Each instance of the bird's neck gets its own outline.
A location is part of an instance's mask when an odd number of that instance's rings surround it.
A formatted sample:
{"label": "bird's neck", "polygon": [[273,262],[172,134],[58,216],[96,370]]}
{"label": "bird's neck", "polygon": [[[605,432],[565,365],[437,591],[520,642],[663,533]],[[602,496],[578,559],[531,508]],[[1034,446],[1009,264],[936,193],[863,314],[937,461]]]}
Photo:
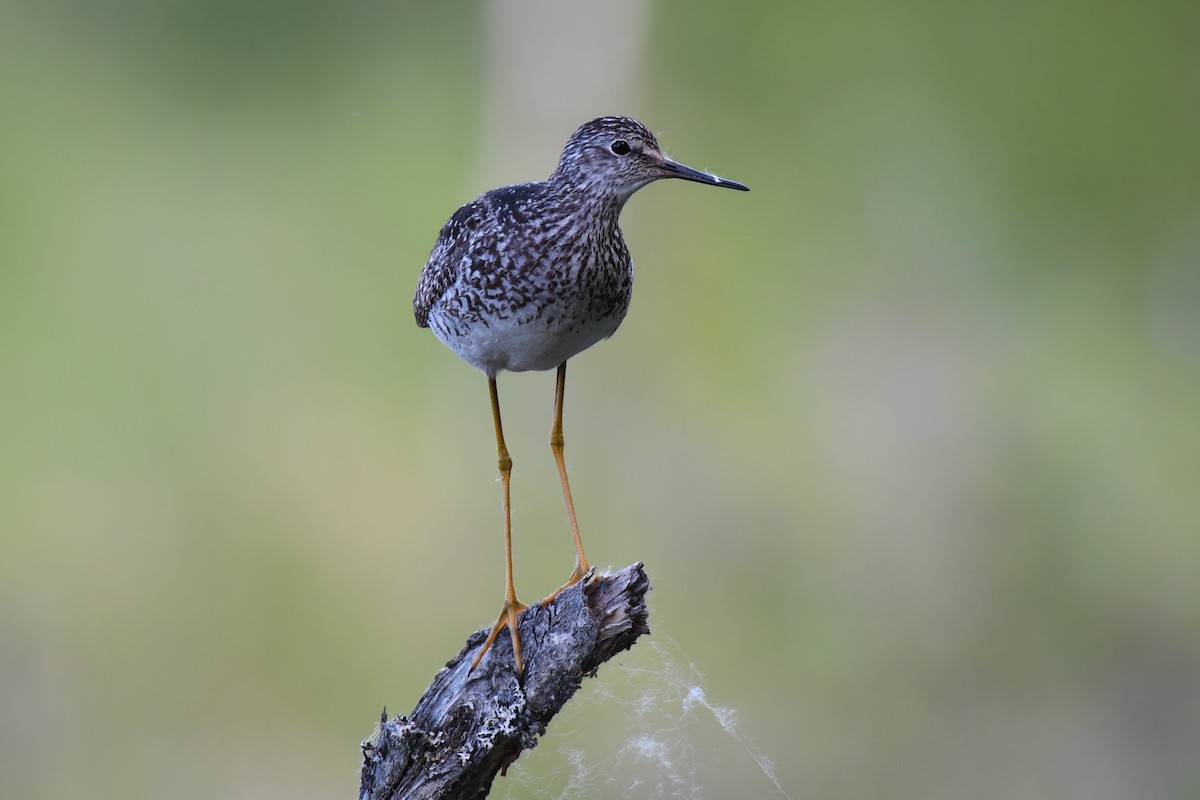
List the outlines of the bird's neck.
{"label": "bird's neck", "polygon": [[559,195],[562,207],[571,209],[571,215],[577,218],[590,219],[595,227],[616,229],[620,214],[630,194],[615,192],[593,184],[562,180],[551,182],[555,193]]}

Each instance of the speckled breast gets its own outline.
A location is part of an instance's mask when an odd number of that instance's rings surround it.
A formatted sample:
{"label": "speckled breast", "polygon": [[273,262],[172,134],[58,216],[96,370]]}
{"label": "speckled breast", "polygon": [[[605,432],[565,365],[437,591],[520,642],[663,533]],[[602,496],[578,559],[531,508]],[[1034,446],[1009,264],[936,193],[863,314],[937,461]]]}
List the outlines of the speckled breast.
{"label": "speckled breast", "polygon": [[506,262],[483,270],[468,269],[431,310],[429,324],[438,338],[465,360],[491,376],[500,371],[549,370],[616,332],[628,309],[632,290],[632,265],[623,243],[606,259],[589,252],[584,259],[533,260],[529,250],[502,260]]}

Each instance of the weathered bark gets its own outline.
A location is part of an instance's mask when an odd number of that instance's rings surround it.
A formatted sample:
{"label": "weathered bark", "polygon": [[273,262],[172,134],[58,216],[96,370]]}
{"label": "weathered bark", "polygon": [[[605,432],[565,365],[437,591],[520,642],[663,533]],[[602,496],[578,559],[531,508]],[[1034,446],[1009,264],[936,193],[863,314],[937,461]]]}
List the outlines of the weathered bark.
{"label": "weathered bark", "polygon": [[496,775],[512,764],[524,749],[534,747],[549,722],[579,688],[584,677],[594,676],[600,664],[631,646],[641,634],[648,633],[645,594],[651,586],[640,562],[610,575],[592,576],[560,593],[548,607],[532,606],[522,613],[519,624],[525,673],[518,678],[514,669],[510,637],[502,633],[478,667],[471,672],[470,664],[490,629],[472,634],[462,651],[439,672],[409,717],[383,718],[373,737],[363,743],[360,800],[433,800],[437,798],[485,798]]}

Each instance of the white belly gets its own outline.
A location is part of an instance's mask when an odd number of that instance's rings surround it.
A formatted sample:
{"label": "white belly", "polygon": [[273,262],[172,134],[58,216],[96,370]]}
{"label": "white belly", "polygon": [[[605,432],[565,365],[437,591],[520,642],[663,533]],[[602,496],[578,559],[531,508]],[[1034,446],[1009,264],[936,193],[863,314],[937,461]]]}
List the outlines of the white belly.
{"label": "white belly", "polygon": [[520,322],[516,319],[492,320],[486,325],[476,323],[459,336],[438,326],[431,326],[440,340],[463,359],[491,377],[501,371],[514,372],[548,370],[556,368],[570,358],[613,334],[621,323],[623,317],[614,316],[587,322],[576,322],[571,325],[548,325],[541,318]]}

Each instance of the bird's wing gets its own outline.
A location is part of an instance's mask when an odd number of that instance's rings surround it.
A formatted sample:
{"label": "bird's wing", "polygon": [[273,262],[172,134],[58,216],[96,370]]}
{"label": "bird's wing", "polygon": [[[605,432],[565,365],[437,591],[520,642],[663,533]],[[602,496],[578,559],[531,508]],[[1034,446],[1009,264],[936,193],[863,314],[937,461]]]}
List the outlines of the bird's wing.
{"label": "bird's wing", "polygon": [[480,198],[459,208],[444,225],[418,280],[413,301],[415,320],[420,327],[427,327],[430,310],[454,282],[463,268],[467,265],[473,233],[478,227],[487,207]]}

